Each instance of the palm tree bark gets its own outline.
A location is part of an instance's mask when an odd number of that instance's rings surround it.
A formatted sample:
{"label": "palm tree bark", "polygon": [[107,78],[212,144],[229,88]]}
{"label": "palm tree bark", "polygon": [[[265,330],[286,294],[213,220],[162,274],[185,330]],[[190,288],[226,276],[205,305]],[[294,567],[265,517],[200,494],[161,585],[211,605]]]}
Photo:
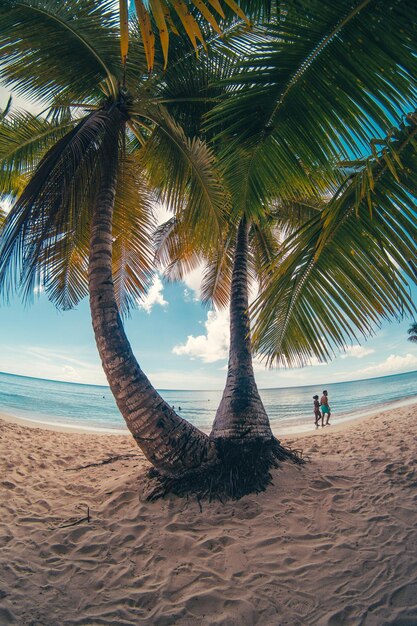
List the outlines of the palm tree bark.
{"label": "palm tree bark", "polygon": [[88,276],[89,280],[90,307],[96,342],[108,382],[119,409],[125,420],[130,431],[147,458],[163,475],[179,475],[194,468],[199,468],[215,458],[215,446],[205,434],[177,415],[156,391],[137,363],[125,333],[116,302],[112,274],[112,220],[116,189],[117,170],[118,139],[115,132],[110,158],[101,176],[101,183],[97,193],[92,219]]}
{"label": "palm tree bark", "polygon": [[243,439],[271,440],[273,435],[269,424],[269,420],[258,391],[254,376],[251,350],[250,327],[248,312],[248,269],[249,223],[243,217],[238,228],[231,287],[230,314],[230,346],[227,379],[221,402],[217,411],[211,434],[211,438],[216,440],[220,439],[235,440]]}

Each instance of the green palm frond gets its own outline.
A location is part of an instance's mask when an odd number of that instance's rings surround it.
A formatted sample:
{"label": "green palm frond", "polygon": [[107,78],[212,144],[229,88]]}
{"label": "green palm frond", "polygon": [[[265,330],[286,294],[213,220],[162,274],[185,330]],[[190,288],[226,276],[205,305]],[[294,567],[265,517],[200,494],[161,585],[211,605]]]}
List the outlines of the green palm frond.
{"label": "green palm frond", "polygon": [[[114,211],[113,230],[113,279],[117,304],[122,315],[127,315],[149,286],[153,271],[153,260],[152,231],[154,227],[152,199],[143,176],[136,160],[131,157],[126,157],[120,162]],[[88,270],[90,218],[89,212],[78,212],[79,224],[64,224],[60,235],[44,249],[39,261],[40,275],[43,279],[46,293],[58,308],[65,310],[72,308],[88,294]]]}
{"label": "green palm frond", "polygon": [[13,111],[4,119],[0,123],[0,188],[2,194],[18,195],[23,189],[43,155],[51,146],[62,138],[75,124],[74,120],[67,119],[59,123],[52,123],[40,117],[35,116],[30,113],[19,111]]}
{"label": "green palm frond", "polygon": [[269,361],[289,365],[303,365],[314,357],[325,361],[359,334],[365,337],[371,334],[381,319],[400,318],[405,314],[410,314],[415,310],[408,288],[408,281],[417,283],[414,269],[417,265],[417,226],[415,173],[417,165],[417,117],[409,116],[408,120],[395,132],[391,132],[379,153],[362,162],[355,173],[349,176],[340,190],[317,217],[313,218],[285,241],[278,256],[271,269],[270,284],[260,296],[253,309],[256,319],[254,337],[255,346]]}
{"label": "green palm frond", "polygon": [[[241,204],[262,204],[269,189],[283,177],[284,195],[292,188],[288,176],[298,177],[317,168],[331,172],[336,161],[342,157],[361,156],[371,137],[386,134],[394,121],[398,122],[417,99],[417,58],[415,54],[417,7],[415,2],[391,0],[381,3],[375,0],[348,2],[341,0],[324,5],[319,0],[280,3],[281,14],[266,28],[264,42],[255,42],[251,54],[240,63],[240,71],[227,85],[227,95],[209,116],[209,128],[219,128],[218,138],[223,140],[224,161],[231,172],[236,170],[236,153],[238,149],[246,151],[245,162],[239,166],[244,185],[235,185],[234,195],[240,192]],[[306,189],[297,191],[309,195],[308,182],[304,179]]]}
{"label": "green palm frond", "polygon": [[207,304],[212,303],[219,308],[225,307],[229,304],[234,255],[236,241],[237,229],[232,223],[219,241],[211,256],[207,259],[201,287],[201,297],[203,302]]}
{"label": "green palm frond", "polygon": [[[0,285],[5,296],[18,285],[27,299],[32,297],[34,287],[42,285],[52,300],[61,300],[54,280],[57,258],[66,257],[66,266],[70,266],[73,243],[78,246],[78,234],[85,232],[98,178],[105,166],[111,137],[118,132],[123,122],[117,109],[94,112],[81,120],[75,127],[55,144],[44,156],[23,192],[16,201],[5,222],[0,249]],[[69,298],[63,305],[67,307],[75,303]]]}
{"label": "green palm frond", "polygon": [[0,206],[0,232],[2,228],[5,221],[6,216],[6,212]]}
{"label": "green palm frond", "polygon": [[202,51],[197,59],[194,54],[184,54],[184,48],[180,43],[174,47],[171,54],[172,58],[168,68],[161,79],[161,74],[154,74],[147,82],[147,86],[151,85],[157,101],[165,106],[173,117],[179,123],[188,136],[202,135],[202,124],[203,116],[209,112],[221,99],[224,94],[224,88],[222,81],[231,78],[235,69],[237,56],[235,50],[231,50],[228,46],[229,41],[245,38],[245,34],[239,24],[235,24],[220,38],[213,38],[207,41],[207,50]]}
{"label": "green palm frond", "polygon": [[254,272],[259,285],[259,289],[262,290],[269,274],[269,268],[278,254],[279,250],[279,237],[282,224],[280,224],[281,228],[277,227],[273,224],[252,224],[249,235],[249,239],[252,253]]}
{"label": "green palm frond", "polygon": [[183,228],[181,223],[176,217],[172,217],[167,221],[159,226],[154,233],[154,237],[156,253],[155,258],[166,279],[170,281],[176,281],[183,280],[186,274],[194,270],[202,263],[203,259],[202,255],[198,252],[198,241],[193,241],[192,233]]}
{"label": "green palm frond", "polygon": [[[214,241],[220,234],[229,203],[229,198],[224,188],[214,155],[210,148],[199,137],[189,138],[163,107],[154,108],[146,112],[146,116],[155,124],[156,128],[146,146],[143,157],[152,183],[159,191],[159,199],[163,202],[176,214],[181,214],[181,223],[192,232],[194,237],[201,242],[201,246],[210,249]],[[200,218],[204,213],[204,219]]]}
{"label": "green palm frond", "polygon": [[117,304],[122,315],[126,315],[134,308],[149,286],[154,272],[154,247],[152,239],[152,235],[155,228],[153,203],[153,198],[148,186],[146,178],[138,158],[127,155],[120,161],[113,222],[113,279]]}
{"label": "green palm frond", "polygon": [[329,187],[325,195],[294,198],[289,199],[285,198],[279,198],[272,202],[269,208],[269,219],[273,220],[277,228],[284,233],[295,229],[315,216],[323,210],[328,202],[324,199],[326,195],[330,196],[337,190]]}
{"label": "green palm frond", "polygon": [[96,2],[92,0],[78,0],[74,2],[57,2],[53,0],[0,0],[0,66],[3,82],[13,88],[17,94],[27,98],[35,97],[49,102],[56,97],[65,98],[69,101],[100,96],[99,83],[106,78],[111,82],[114,91],[118,90],[115,77],[120,71],[118,17],[112,2]]}
{"label": "green palm frond", "polygon": [[12,96],[10,96],[6,105],[3,111],[0,111],[0,121],[1,121],[5,118],[6,118],[10,111],[12,104]]}
{"label": "green palm frond", "polygon": [[[43,286],[50,301],[54,303],[60,310],[69,310],[76,306],[88,293],[88,268],[89,240],[88,231],[85,227],[88,223],[88,217],[80,214],[79,219],[80,224],[75,223],[71,225],[71,230],[67,230],[66,225],[61,227],[61,235],[56,237],[41,249],[36,269],[38,275],[33,279]],[[31,294],[27,293],[29,299]]]}
{"label": "green palm frond", "polygon": [[[257,142],[244,148],[237,149],[225,159],[220,156],[220,161],[225,170],[225,177],[235,205],[247,213],[248,219],[256,221],[258,214],[263,211],[263,206],[269,206],[277,197],[296,198],[303,196],[310,196],[319,191],[313,172],[308,170],[298,156],[295,148],[271,136],[263,141],[261,150]],[[321,191],[325,190],[324,186]]]}

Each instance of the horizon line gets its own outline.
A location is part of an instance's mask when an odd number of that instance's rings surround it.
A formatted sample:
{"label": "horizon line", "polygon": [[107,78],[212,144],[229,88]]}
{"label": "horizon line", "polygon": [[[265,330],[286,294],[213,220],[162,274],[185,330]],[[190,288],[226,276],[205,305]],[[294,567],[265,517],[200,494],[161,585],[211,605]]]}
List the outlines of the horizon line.
{"label": "horizon line", "polygon": [[[408,374],[417,373],[417,370],[411,370],[409,371],[357,379],[340,381],[329,383],[296,385],[292,385],[283,387],[266,387],[258,388],[262,391],[269,391],[279,389],[285,389],[309,387],[314,387],[326,385],[328,386],[333,385],[345,384],[382,379],[380,378],[394,377]],[[99,387],[105,389],[110,389],[109,385],[105,385],[90,383],[82,383],[78,382],[44,378],[0,371],[0,375],[12,376],[16,377],[27,378],[34,380],[64,384],[70,384],[91,387]],[[163,388],[156,388],[157,391],[166,392],[179,392],[183,391],[206,392],[222,392],[224,389],[183,389],[179,388],[175,389]]]}

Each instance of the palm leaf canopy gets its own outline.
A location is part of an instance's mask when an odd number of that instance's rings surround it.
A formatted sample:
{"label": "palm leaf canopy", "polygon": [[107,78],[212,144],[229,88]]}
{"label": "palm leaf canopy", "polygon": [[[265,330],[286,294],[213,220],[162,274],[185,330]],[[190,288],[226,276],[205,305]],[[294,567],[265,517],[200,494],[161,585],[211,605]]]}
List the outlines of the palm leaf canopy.
{"label": "palm leaf canopy", "polygon": [[270,22],[254,32],[253,45],[240,61],[238,71],[222,82],[227,94],[207,115],[207,132],[215,134],[234,207],[256,223],[257,216],[278,199],[317,197],[318,205],[325,199],[327,207],[286,241],[274,261],[265,267],[266,288],[253,309],[255,317],[255,346],[271,364],[302,365],[312,358],[327,359],[357,336],[367,336],[382,318],[398,317],[413,310],[406,282],[416,279],[415,250],[416,231],[415,188],[411,174],[415,169],[414,114],[417,101],[417,5],[412,1],[310,2],[280,2],[280,11]]}
{"label": "palm leaf canopy", "polygon": [[254,338],[255,348],[264,355],[269,363],[301,366],[315,357],[324,362],[349,342],[370,335],[382,319],[398,318],[415,312],[407,282],[417,282],[417,188],[415,178],[417,163],[417,116],[413,113],[396,131],[392,130],[377,152],[366,159],[345,164],[351,168],[351,172],[339,190],[329,201],[324,209],[287,239],[270,268],[269,284],[254,304],[253,311],[255,318]]}
{"label": "palm leaf canopy", "polygon": [[[269,203],[243,207],[239,205],[239,197],[232,196],[233,184],[227,190],[229,198],[228,222],[217,239],[212,238],[212,246],[202,249],[198,228],[205,215],[201,211],[196,222],[187,224],[182,216],[171,220],[159,228],[156,234],[157,260],[168,280],[182,280],[185,274],[200,265],[205,267],[201,295],[204,303],[211,303],[219,307],[227,306],[229,302],[234,250],[238,223],[244,213],[251,221],[249,266],[250,278],[262,285],[267,262],[271,261],[277,252],[279,237],[307,220],[321,208],[321,189],[327,189],[331,186],[327,175],[324,181],[318,172],[308,172],[300,167],[292,185],[289,197],[282,195],[289,187],[280,185],[280,179],[275,181],[273,189],[269,190]],[[156,85],[159,101],[163,102],[172,115],[181,122],[191,136],[201,135],[202,131],[207,139],[212,142],[217,152],[221,149],[221,142],[208,127],[201,128],[204,119],[224,96],[225,85],[231,78],[242,55],[247,55],[254,41],[262,42],[266,30],[262,27],[242,33],[237,26],[229,29],[223,38],[210,41],[208,51],[202,53],[197,60],[194,55],[177,56],[165,73],[164,80]],[[240,161],[244,161],[238,149],[235,166],[231,171],[226,168],[223,184],[236,178],[243,184],[240,174]]]}
{"label": "palm leaf canopy", "polygon": [[[219,174],[215,170],[213,154],[199,138],[188,139],[167,111],[154,98],[152,87],[144,77],[146,62],[144,51],[138,48],[124,69],[118,59],[118,38],[117,15],[109,4],[97,11],[91,0],[78,0],[69,6],[36,0],[18,2],[1,0],[0,41],[2,74],[6,83],[13,85],[21,95],[44,99],[50,112],[46,118],[13,111],[0,122],[0,192],[17,198],[7,218],[0,247],[0,280],[5,294],[18,284],[28,298],[36,284],[42,284],[51,299],[59,306],[66,308],[75,305],[86,292],[86,272],[88,253],[88,232],[97,181],[109,156],[110,136],[119,129],[118,185],[114,218],[114,276],[119,305],[124,312],[128,311],[149,283],[153,256],[150,233],[153,228],[152,207],[156,198],[167,201],[174,212],[181,211],[187,223],[195,223],[197,212],[204,208],[206,219],[200,225],[201,236],[210,247],[212,236],[220,227],[225,205]],[[39,17],[41,26],[34,28]]]}
{"label": "palm leaf canopy", "polygon": [[107,78],[113,81],[120,71],[119,36],[117,14],[112,8],[112,3],[98,3],[93,0],[59,3],[52,0],[41,1],[21,0],[0,0],[0,66],[2,70],[2,82],[13,87],[14,91],[21,96],[49,102],[58,96],[69,101],[89,99],[102,96],[99,87],[101,81]]}
{"label": "palm leaf canopy", "polygon": [[279,3],[280,11],[265,27],[262,41],[255,28],[252,49],[240,60],[239,71],[225,83],[227,94],[208,116],[208,128],[218,133],[218,139],[222,140],[224,165],[230,173],[232,193],[242,206],[261,206],[269,201],[271,191],[279,185],[287,198],[297,186],[301,194],[309,195],[308,180],[318,168],[331,173],[339,159],[359,158],[369,147],[369,139],[386,135],[393,124],[400,124],[402,116],[415,108],[417,97],[417,57],[415,53],[417,5],[410,0],[365,1],[347,2],[343,0],[327,3],[299,0]]}

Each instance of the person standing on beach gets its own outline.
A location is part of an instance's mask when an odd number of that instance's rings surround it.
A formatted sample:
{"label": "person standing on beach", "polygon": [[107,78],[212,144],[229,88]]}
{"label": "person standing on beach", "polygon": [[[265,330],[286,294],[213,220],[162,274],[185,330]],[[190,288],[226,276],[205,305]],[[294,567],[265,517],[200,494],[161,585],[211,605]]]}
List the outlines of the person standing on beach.
{"label": "person standing on beach", "polygon": [[[329,424],[331,413],[330,407],[328,401],[328,394],[327,390],[324,390],[320,402],[321,405],[320,408],[322,412],[322,427]],[[324,417],[326,414],[326,422],[324,425]]]}
{"label": "person standing on beach", "polygon": [[320,411],[319,395],[314,395],[316,396],[313,396],[314,403],[314,407],[315,425],[318,429],[320,417],[322,421],[322,427],[323,425],[323,417]]}

